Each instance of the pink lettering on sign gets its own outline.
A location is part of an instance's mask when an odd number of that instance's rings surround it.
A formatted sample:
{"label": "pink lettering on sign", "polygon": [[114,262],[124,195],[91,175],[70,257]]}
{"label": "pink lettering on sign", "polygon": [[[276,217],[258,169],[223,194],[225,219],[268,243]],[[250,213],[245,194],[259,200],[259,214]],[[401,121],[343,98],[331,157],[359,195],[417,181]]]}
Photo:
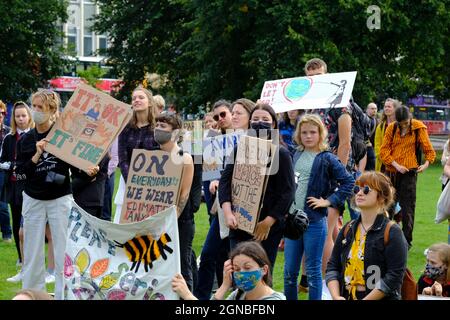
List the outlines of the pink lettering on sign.
{"label": "pink lettering on sign", "polygon": [[[79,93],[76,97],[76,99],[72,102],[72,106],[76,108],[78,108],[82,111],[86,111],[87,108],[91,101],[95,96],[94,94],[86,91],[86,90],[81,89],[80,88]],[[82,104],[82,101],[83,98],[85,98],[83,102]]]}

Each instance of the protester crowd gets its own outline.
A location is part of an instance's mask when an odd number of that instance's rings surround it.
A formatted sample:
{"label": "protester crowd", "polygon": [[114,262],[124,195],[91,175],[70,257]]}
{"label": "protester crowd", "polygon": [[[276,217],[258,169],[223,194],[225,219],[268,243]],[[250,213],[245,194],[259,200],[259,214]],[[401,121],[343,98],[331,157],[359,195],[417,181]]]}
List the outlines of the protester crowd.
{"label": "protester crowd", "polygon": [[[184,125],[175,111],[165,111],[164,99],[139,86],[132,93],[133,116],[103,159],[85,172],[45,151],[46,137],[58,118],[61,104],[58,94],[50,90],[39,90],[31,96],[31,107],[21,101],[15,103],[11,114],[11,129],[3,124],[7,107],[0,102],[0,114],[2,150],[0,156],[0,215],[3,240],[9,243],[14,236],[21,271],[6,281],[22,283],[23,289],[45,290],[45,282],[55,281],[55,299],[62,298],[64,255],[70,198],[92,216],[118,223],[133,149],[164,150],[183,163],[180,193],[177,204],[181,274],[174,275],[172,289],[184,299],[225,299],[229,290],[228,299],[297,300],[300,287],[309,294],[309,299],[359,300],[402,299],[402,287],[407,269],[407,254],[413,243],[417,176],[435,161],[436,156],[424,124],[413,118],[408,108],[395,99],[387,98],[379,119],[376,104],[370,102],[365,113],[352,98],[346,107],[306,110],[294,110],[278,115],[270,105],[241,98],[233,102],[218,100],[204,119],[204,137],[218,136],[237,131],[271,141],[278,146],[275,156],[280,166],[268,178],[255,231],[252,235],[241,230],[235,215],[231,189],[235,152],[221,160],[226,164],[219,179],[202,182],[202,164],[195,162],[193,156],[180,148]],[[419,293],[449,297],[450,279],[450,250],[448,244],[430,244],[425,271],[418,281]],[[210,224],[198,263],[192,245],[195,233],[194,213],[199,210],[203,193]],[[284,293],[272,290],[272,275],[279,250],[284,250]],[[288,215],[307,218],[307,228],[297,237],[291,238],[284,232]],[[316,57],[305,64],[305,75],[310,76],[328,73],[326,63]],[[54,279],[47,279],[44,251],[45,240],[48,244],[50,275],[54,271]],[[118,191],[113,199],[115,169],[121,170]],[[441,163],[450,167],[448,142]],[[345,207],[350,211],[351,221],[343,225]],[[444,170],[442,184],[447,184],[450,170]],[[8,205],[11,210],[12,229],[10,225]],[[116,212],[111,212],[113,200],[116,205]],[[227,235],[222,235],[221,228],[227,229]],[[219,210],[224,220],[219,222]]]}

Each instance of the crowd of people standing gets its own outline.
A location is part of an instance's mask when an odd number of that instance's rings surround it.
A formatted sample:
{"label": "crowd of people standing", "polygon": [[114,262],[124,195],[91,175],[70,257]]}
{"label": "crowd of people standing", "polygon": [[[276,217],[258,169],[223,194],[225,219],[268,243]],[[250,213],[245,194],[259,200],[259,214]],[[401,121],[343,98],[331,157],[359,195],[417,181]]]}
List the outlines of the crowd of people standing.
{"label": "crowd of people standing", "polygon": [[[22,281],[24,289],[45,290],[46,278],[44,249],[46,238],[49,244],[48,250],[54,255],[55,298],[62,299],[62,280],[68,212],[72,195],[77,204],[93,216],[118,223],[133,149],[165,150],[184,164],[179,199],[177,204],[181,273],[173,278],[173,289],[184,299],[224,299],[226,291],[234,289],[228,299],[298,299],[299,273],[302,268],[301,286],[309,292],[309,300],[321,300],[326,290],[332,299],[401,299],[401,287],[407,264],[407,253],[413,242],[417,176],[433,163],[436,156],[424,124],[412,118],[409,109],[391,97],[385,101],[382,117],[378,120],[376,104],[370,103],[361,123],[354,117],[363,110],[352,100],[346,107],[311,110],[293,110],[278,116],[270,105],[241,98],[234,101],[218,100],[210,113],[205,115],[205,137],[216,136],[235,131],[274,141],[279,145],[275,156],[281,165],[269,177],[255,231],[252,235],[240,230],[233,208],[231,188],[235,152],[228,158],[219,179],[202,182],[202,164],[195,163],[193,156],[179,147],[183,135],[181,118],[174,112],[164,111],[164,98],[153,96],[147,88],[137,87],[132,93],[133,117],[100,163],[84,172],[45,151],[46,137],[58,117],[61,105],[58,94],[50,90],[39,90],[31,96],[31,108],[24,101],[14,104],[11,129],[3,125],[6,109],[2,104],[0,137],[3,144],[0,156],[2,197],[0,201],[1,231],[5,242],[14,235],[21,272],[11,281]],[[198,264],[192,246],[195,233],[194,213],[199,210],[203,192],[210,224]],[[309,219],[308,227],[298,240],[284,237],[285,215],[303,211]],[[430,279],[440,279],[441,287],[438,291],[447,295],[448,267],[444,249],[431,247],[432,252],[442,250],[440,272],[428,272],[426,278],[421,278],[422,284]],[[273,291],[271,278],[279,248],[284,249],[284,293]],[[308,76],[327,73],[327,63],[316,58],[307,62],[304,73]],[[113,200],[115,168],[120,171],[118,190]],[[370,279],[374,267],[379,269],[378,285],[373,286]],[[346,203],[352,219],[344,227],[343,220]],[[217,208],[223,211],[224,224],[220,225]],[[8,203],[11,209],[13,228],[9,227]],[[220,227],[228,229],[226,237],[221,234]],[[116,205],[116,212],[112,213],[112,200]],[[355,144],[361,135],[362,143]],[[444,163],[450,165],[447,155]],[[384,233],[390,238],[386,243]]]}

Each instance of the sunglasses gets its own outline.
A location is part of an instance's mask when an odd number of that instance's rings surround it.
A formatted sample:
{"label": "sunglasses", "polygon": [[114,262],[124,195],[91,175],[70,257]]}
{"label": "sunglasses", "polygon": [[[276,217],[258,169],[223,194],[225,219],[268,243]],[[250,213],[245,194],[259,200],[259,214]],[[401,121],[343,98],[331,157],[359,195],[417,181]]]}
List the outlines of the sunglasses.
{"label": "sunglasses", "polygon": [[361,189],[362,189],[363,192],[366,196],[372,189],[368,186],[367,185],[361,188],[360,186],[356,185],[355,185],[353,189],[353,192],[355,195],[358,194]]}
{"label": "sunglasses", "polygon": [[222,112],[220,112],[219,115],[216,115],[213,116],[214,121],[217,121],[215,122],[219,121],[219,117],[220,115],[220,118],[225,118],[226,116],[226,112],[224,111]]}

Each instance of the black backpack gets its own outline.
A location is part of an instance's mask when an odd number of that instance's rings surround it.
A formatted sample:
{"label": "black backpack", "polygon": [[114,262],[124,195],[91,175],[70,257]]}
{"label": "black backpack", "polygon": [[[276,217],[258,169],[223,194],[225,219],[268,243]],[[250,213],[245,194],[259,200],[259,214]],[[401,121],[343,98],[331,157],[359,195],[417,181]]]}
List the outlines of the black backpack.
{"label": "black backpack", "polygon": [[369,139],[370,135],[371,120],[365,112],[351,99],[350,102],[351,107],[352,127],[352,137],[351,139],[352,157],[357,165],[367,152],[367,147],[365,142]]}

